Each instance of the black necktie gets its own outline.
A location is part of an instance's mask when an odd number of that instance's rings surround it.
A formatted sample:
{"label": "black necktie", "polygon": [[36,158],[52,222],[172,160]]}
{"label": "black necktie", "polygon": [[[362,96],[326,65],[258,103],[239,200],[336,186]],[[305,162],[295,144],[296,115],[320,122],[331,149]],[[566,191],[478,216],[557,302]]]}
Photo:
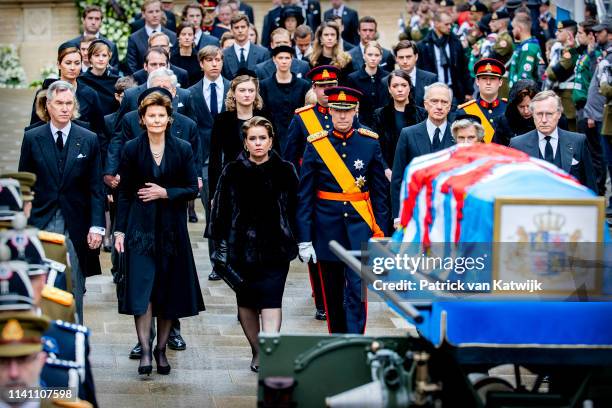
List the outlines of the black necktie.
{"label": "black necktie", "polygon": [[552,136],[545,136],[546,143],[545,147],[544,158],[548,163],[554,164],[554,157],[552,144],[550,143],[551,137]]}
{"label": "black necktie", "polygon": [[440,132],[440,128],[436,128],[434,134],[432,144],[432,148],[433,152],[437,152],[440,148],[441,147]]}
{"label": "black necktie", "polygon": [[240,62],[239,60],[240,67],[244,67],[246,66],[246,62],[244,52],[245,51],[244,48],[240,48]]}
{"label": "black necktie", "polygon": [[57,133],[56,145],[60,152],[63,151],[64,145],[64,143],[61,131],[57,131],[56,135]]}
{"label": "black necktie", "polygon": [[216,87],[217,87],[215,83],[211,83],[210,86],[210,111],[212,116],[215,117],[218,113],[218,107],[217,96]]}

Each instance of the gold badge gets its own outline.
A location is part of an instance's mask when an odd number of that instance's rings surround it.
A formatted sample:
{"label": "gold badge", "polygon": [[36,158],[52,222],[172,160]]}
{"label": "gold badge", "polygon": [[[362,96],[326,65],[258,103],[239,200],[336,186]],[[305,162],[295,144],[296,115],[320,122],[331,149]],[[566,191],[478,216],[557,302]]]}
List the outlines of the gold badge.
{"label": "gold badge", "polygon": [[563,28],[563,23],[561,22],[559,22],[557,26],[558,29],[563,29],[564,27]]}
{"label": "gold badge", "polygon": [[440,6],[442,7],[446,7],[447,4],[446,1],[445,2],[444,0],[440,2]]}
{"label": "gold badge", "polygon": [[18,341],[22,339],[24,335],[24,332],[19,323],[16,319],[9,319],[2,331],[2,339],[8,341]]}
{"label": "gold badge", "polygon": [[495,11],[492,15],[492,20],[497,20],[498,18],[498,16],[496,12]]}
{"label": "gold badge", "polygon": [[322,73],[322,78],[326,79],[330,78],[330,74],[329,74],[328,70],[324,69]]}
{"label": "gold badge", "polygon": [[341,91],[338,96],[337,100],[340,101],[346,101],[347,99],[346,100],[346,95],[344,91]]}
{"label": "gold badge", "polygon": [[490,63],[487,63],[486,67],[485,65],[485,71],[487,72],[491,72],[493,71],[492,67]]}
{"label": "gold badge", "polygon": [[477,9],[475,5],[472,5],[470,11],[475,12],[477,11]]}

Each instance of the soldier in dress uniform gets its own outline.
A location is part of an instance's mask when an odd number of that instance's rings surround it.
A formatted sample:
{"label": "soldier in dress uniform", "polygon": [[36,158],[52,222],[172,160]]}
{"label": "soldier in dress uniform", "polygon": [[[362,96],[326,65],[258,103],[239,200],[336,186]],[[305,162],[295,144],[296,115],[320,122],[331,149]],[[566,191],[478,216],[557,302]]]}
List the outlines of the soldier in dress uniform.
{"label": "soldier in dress uniform", "polygon": [[563,107],[564,113],[568,121],[568,126],[570,131],[576,131],[576,108],[572,100],[572,96],[575,85],[574,81],[575,77],[574,73],[576,64],[578,57],[578,52],[575,46],[575,37],[577,30],[577,23],[573,20],[565,20],[559,22],[557,26],[557,39],[562,45],[558,59],[556,58],[551,63],[546,70],[547,80],[552,84],[552,88],[561,99]]}
{"label": "soldier in dress uniform", "polygon": [[[307,137],[311,134],[332,129],[332,122],[327,103],[328,97],[324,94],[325,90],[338,85],[339,67],[322,65],[314,68],[307,73],[307,77],[312,81],[312,87],[317,97],[317,103],[313,105],[307,105],[296,110],[287,132],[287,141],[283,155],[284,159],[292,162],[299,172],[303,153],[306,146]],[[316,308],[315,319],[320,320],[326,320],[323,295],[317,265],[313,262],[308,262],[310,280]]]}
{"label": "soldier in dress uniform", "polygon": [[522,79],[529,79],[533,80],[537,83],[541,83],[541,79],[539,75],[539,67],[543,62],[542,54],[538,40],[531,35],[531,18],[524,14],[517,14],[512,21],[513,36],[518,43],[515,48],[510,61],[510,66],[508,70],[509,84],[509,89],[518,81]]}
{"label": "soldier in dress uniform", "polygon": [[[38,344],[42,344],[42,350],[46,352],[44,363],[40,377],[40,385],[47,387],[71,387],[76,391],[78,399],[74,403],[76,407],[86,407],[97,406],[92,374],[88,358],[89,354],[88,329],[83,326],[59,320],[52,320],[45,328],[42,336]],[[2,289],[0,293],[0,303],[2,311],[0,315],[0,321],[6,316],[18,312],[41,318],[49,322],[47,316],[41,312],[39,303],[41,298],[45,271],[37,265],[29,264],[22,261],[8,261],[10,250],[4,245],[0,245],[0,282]],[[53,406],[61,402],[55,401]]]}
{"label": "soldier in dress uniform", "polygon": [[491,58],[484,58],[475,63],[474,67],[474,71],[476,78],[476,83],[479,89],[479,94],[477,98],[458,106],[457,115],[468,114],[474,115],[479,117],[485,130],[484,142],[488,143],[492,140],[494,133],[493,122],[495,118],[504,114],[507,106],[507,100],[503,98],[499,98],[499,91],[503,83],[503,76],[505,73],[505,67],[502,62]]}
{"label": "soldier in dress uniform", "polygon": [[320,131],[309,136],[301,167],[297,212],[297,235],[300,259],[304,262],[316,261],[323,288],[329,333],[364,333],[367,311],[367,302],[360,278],[343,264],[328,248],[329,241],[335,240],[348,249],[357,250],[372,237],[383,237],[388,215],[388,197],[389,185],[384,173],[385,167],[377,134],[368,129],[354,126],[354,119],[361,92],[344,87],[335,87],[326,90],[333,129]]}

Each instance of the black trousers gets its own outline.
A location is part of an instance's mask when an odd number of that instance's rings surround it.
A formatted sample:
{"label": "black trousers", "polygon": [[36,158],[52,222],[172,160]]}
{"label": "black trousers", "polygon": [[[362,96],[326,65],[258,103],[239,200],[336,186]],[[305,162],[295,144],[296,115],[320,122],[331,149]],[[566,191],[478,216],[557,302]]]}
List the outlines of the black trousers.
{"label": "black trousers", "polygon": [[324,261],[320,261],[315,265],[318,267],[319,277],[322,289],[325,311],[326,311],[328,328],[329,333],[347,333],[347,327],[346,314],[344,306],[345,276],[345,266],[342,262]]}
{"label": "black trousers", "polygon": [[321,311],[325,310],[321,282],[318,269],[317,264],[310,262],[306,265],[308,265],[309,277],[311,285],[312,291],[312,295],[314,298],[315,306],[317,311]]}

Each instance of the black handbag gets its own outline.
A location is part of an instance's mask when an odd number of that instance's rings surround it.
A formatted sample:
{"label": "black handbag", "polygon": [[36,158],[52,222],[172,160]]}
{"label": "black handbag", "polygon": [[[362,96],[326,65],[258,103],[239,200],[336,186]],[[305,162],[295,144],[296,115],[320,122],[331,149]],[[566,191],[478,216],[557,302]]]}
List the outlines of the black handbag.
{"label": "black handbag", "polygon": [[228,250],[227,243],[225,240],[215,241],[215,249],[211,257],[212,262],[214,266],[214,269],[217,273],[234,292],[238,292],[244,288],[245,282],[242,276],[227,263],[228,255]]}
{"label": "black handbag", "polygon": [[125,252],[121,253],[117,252],[117,259],[116,272],[113,278],[116,285],[116,291],[118,303],[118,308],[120,313],[124,309],[126,297],[127,287],[127,259]]}

